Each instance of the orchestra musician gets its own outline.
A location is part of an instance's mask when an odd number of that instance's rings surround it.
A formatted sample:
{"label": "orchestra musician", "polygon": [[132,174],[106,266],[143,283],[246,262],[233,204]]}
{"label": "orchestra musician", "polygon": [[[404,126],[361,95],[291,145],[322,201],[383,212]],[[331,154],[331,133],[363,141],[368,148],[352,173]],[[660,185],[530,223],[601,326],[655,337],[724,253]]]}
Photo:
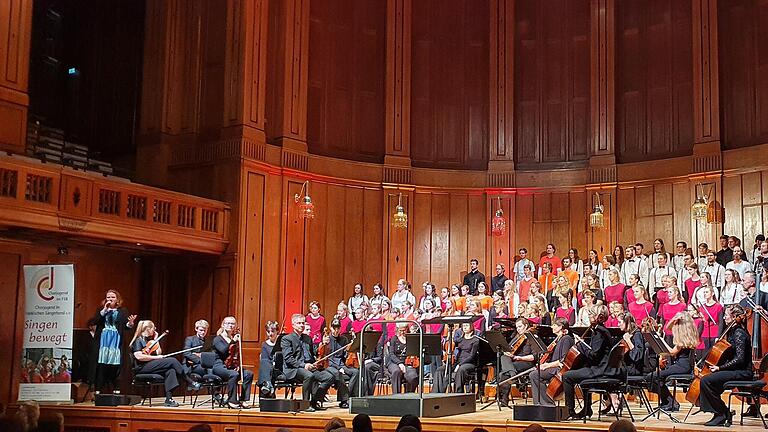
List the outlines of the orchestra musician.
{"label": "orchestra musician", "polygon": [[564,318],[556,318],[552,324],[552,329],[557,338],[554,347],[545,362],[541,363],[540,370],[534,369],[530,376],[531,389],[534,403],[546,406],[554,406],[555,402],[547,395],[547,387],[549,382],[562,367],[562,361],[574,343],[574,339],[569,333],[569,322]]}
{"label": "orchestra musician", "polygon": [[275,347],[277,339],[280,333],[279,324],[275,321],[269,321],[265,324],[266,338],[262,345],[260,356],[258,383],[261,394],[265,397],[274,397],[274,388],[273,384]]}
{"label": "orchestra musician", "polygon": [[131,350],[133,354],[134,366],[133,370],[135,374],[156,374],[164,376],[164,386],[166,398],[164,405],[168,407],[176,407],[180,404],[173,400],[172,391],[179,386],[179,378],[186,380],[190,388],[196,391],[200,389],[200,384],[191,380],[179,361],[172,357],[164,357],[158,340],[156,344],[157,348],[147,354],[145,349],[151,340],[159,338],[154,323],[149,320],[141,320],[136,327],[134,336],[130,343]]}
{"label": "orchestra musician", "polygon": [[409,363],[409,356],[406,355],[406,335],[408,328],[407,323],[397,323],[397,327],[395,335],[389,340],[389,354],[387,367],[391,375],[392,389],[393,393],[400,393],[404,384],[406,393],[415,391],[419,377],[419,371]]}
{"label": "orchestra musician", "polygon": [[238,400],[237,384],[241,376],[240,369],[242,365],[231,368],[227,367],[227,362],[233,350],[232,346],[241,342],[241,337],[240,333],[236,331],[237,322],[234,316],[229,316],[224,318],[218,331],[212,342],[212,347],[216,357],[214,362],[213,373],[228,382],[228,396],[227,407],[235,409],[240,408],[247,409],[251,407],[248,404],[253,374],[250,370],[242,369],[242,390]]}
{"label": "orchestra musician", "polygon": [[320,405],[324,398],[327,391],[334,382],[334,378],[329,372],[320,370],[314,363],[316,352],[309,335],[305,334],[306,318],[301,313],[292,315],[291,320],[293,332],[281,338],[281,348],[283,355],[283,373],[289,381],[302,383],[302,399],[310,401],[310,408],[305,411],[312,412],[325,409]]}
{"label": "orchestra musician", "polygon": [[349,382],[349,390],[352,397],[359,397],[359,389],[360,369],[363,369],[364,378],[363,387],[364,395],[369,396],[374,395],[376,375],[381,371],[385,341],[387,341],[383,332],[373,352],[364,352],[364,362],[360,362],[361,368],[350,368],[352,375]]}
{"label": "orchestra musician", "polygon": [[733,323],[733,327],[726,336],[726,340],[732,347],[730,358],[720,365],[707,365],[711,373],[701,378],[701,387],[699,399],[702,411],[713,413],[712,419],[704,425],[709,426],[731,426],[732,422],[731,412],[721,398],[723,391],[723,384],[728,381],[747,381],[753,379],[751,355],[751,339],[748,332],[744,326],[746,315],[744,308],[737,304],[728,307],[724,313],[724,323],[729,326]]}
{"label": "orchestra musician", "polygon": [[[519,343],[519,348],[514,352],[505,352],[501,358],[501,371],[499,375],[499,383],[521,372],[529,369],[534,366],[534,355],[525,335],[530,329],[530,322],[524,318],[518,318],[515,322],[515,327],[517,332],[515,338],[509,343],[512,348]],[[511,383],[499,384],[497,391],[497,397],[501,406],[508,406],[511,387]]]}
{"label": "orchestra musician", "polygon": [[646,380],[651,384],[650,391],[659,395],[662,409],[668,412],[679,411],[679,404],[672,396],[665,382],[667,377],[674,375],[687,374],[692,372],[695,351],[700,342],[698,331],[693,317],[688,312],[679,312],[666,322],[665,329],[670,329],[672,336],[672,345],[666,367],[660,370],[659,375],[654,371],[646,376]]}
{"label": "orchestra musician", "polygon": [[185,367],[188,373],[193,373],[202,377],[206,373],[201,364],[201,352],[205,350],[204,346],[206,342],[206,337],[209,327],[209,323],[205,320],[199,320],[194,323],[195,335],[186,337],[184,341],[183,349],[188,349],[196,347],[202,347],[198,350],[187,351],[183,355],[185,362]]}
{"label": "orchestra musician", "polygon": [[345,379],[350,379],[355,371],[351,368],[347,367],[345,363],[347,356],[347,351],[345,348],[349,342],[346,336],[342,335],[341,330],[341,322],[337,319],[331,320],[330,335],[323,335],[323,343],[328,343],[328,351],[330,356],[328,366],[324,370],[332,375],[335,381],[337,390],[337,400],[339,403],[339,408],[345,409],[349,407],[348,402],[350,392]]}
{"label": "orchestra musician", "polygon": [[565,402],[569,412],[569,419],[581,419],[592,416],[591,401],[591,396],[588,392],[584,392],[584,408],[578,414],[575,410],[575,385],[587,379],[599,378],[603,376],[608,377],[615,375],[618,371],[608,370],[608,354],[611,348],[611,336],[604,324],[608,317],[608,311],[606,305],[596,305],[591,308],[590,319],[591,338],[588,344],[582,340],[576,344],[584,359],[584,366],[578,369],[570,370],[563,374],[563,387]]}
{"label": "orchestra musician", "polygon": [[[454,391],[460,393],[464,393],[464,386],[475,372],[475,364],[476,364],[480,341],[475,335],[475,329],[471,323],[462,323],[461,327],[462,335],[460,341],[456,344],[453,359],[453,366],[451,370],[454,375]],[[434,379],[434,385],[431,392],[438,392],[443,393],[447,391],[448,387],[448,378],[446,372],[447,365],[441,365],[433,375]]]}
{"label": "orchestra musician", "polygon": [[[619,317],[618,321],[619,325],[619,329],[623,331],[622,337],[620,343],[625,345],[624,363],[627,371],[627,376],[642,376],[644,372],[644,367],[646,348],[646,344],[641,331],[636,322],[633,315],[626,313]],[[619,400],[617,395],[611,393],[610,397],[611,403],[602,410],[600,414],[607,414],[612,411],[617,412],[620,406]]]}

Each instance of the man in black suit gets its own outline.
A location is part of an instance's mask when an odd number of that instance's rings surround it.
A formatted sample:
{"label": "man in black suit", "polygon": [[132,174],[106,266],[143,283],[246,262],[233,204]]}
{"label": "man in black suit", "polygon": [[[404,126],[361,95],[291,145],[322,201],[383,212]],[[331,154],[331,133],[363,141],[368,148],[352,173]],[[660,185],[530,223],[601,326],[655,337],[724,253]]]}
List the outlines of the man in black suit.
{"label": "man in black suit", "polygon": [[479,271],[478,267],[480,262],[474,258],[470,260],[470,271],[464,276],[463,281],[463,285],[467,285],[469,288],[469,293],[473,296],[478,294],[477,286],[479,282],[486,282],[485,277],[483,273]]}
{"label": "man in black suit", "polygon": [[590,321],[591,335],[589,344],[578,339],[576,345],[584,358],[584,366],[578,369],[567,371],[562,378],[566,405],[569,411],[569,419],[580,419],[592,416],[591,401],[591,394],[584,392],[584,409],[579,413],[575,413],[575,385],[585,380],[601,377],[612,378],[619,375],[621,371],[613,370],[608,368],[609,353],[612,346],[611,336],[604,324],[608,317],[608,311],[606,305],[596,305],[591,307],[588,313]]}
{"label": "man in black suit", "polygon": [[306,323],[305,315],[300,314],[294,314],[291,319],[293,332],[283,337],[280,344],[283,355],[283,373],[288,381],[302,382],[302,395],[304,400],[309,400],[311,404],[307,411],[312,412],[323,409],[320,405],[324,398],[327,391],[334,382],[334,377],[327,371],[320,371],[314,363],[316,361],[315,352],[310,337],[303,334]]}
{"label": "man in black suit", "polygon": [[[185,361],[184,364],[187,374],[193,373],[201,376],[206,373],[201,364],[201,354],[206,348],[206,337],[209,327],[209,323],[205,320],[199,320],[195,322],[195,335],[186,337],[184,341],[183,349],[189,349],[195,347],[200,347],[200,349],[185,352],[183,355]],[[207,343],[208,349],[210,351],[210,343]]]}

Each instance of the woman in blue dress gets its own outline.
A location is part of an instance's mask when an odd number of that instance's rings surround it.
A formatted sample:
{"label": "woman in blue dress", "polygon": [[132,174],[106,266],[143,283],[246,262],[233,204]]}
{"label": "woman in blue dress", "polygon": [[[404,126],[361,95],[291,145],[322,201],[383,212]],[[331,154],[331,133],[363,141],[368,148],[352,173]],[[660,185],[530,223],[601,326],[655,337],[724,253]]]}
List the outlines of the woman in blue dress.
{"label": "woman in blue dress", "polygon": [[126,329],[133,328],[136,315],[130,315],[128,311],[123,305],[122,298],[117,290],[108,290],[101,308],[95,315],[93,319],[96,323],[96,329],[91,354],[92,364],[90,376],[96,392],[101,392],[108,388],[114,391],[119,391],[118,379],[122,362],[122,347],[124,340],[123,334]]}

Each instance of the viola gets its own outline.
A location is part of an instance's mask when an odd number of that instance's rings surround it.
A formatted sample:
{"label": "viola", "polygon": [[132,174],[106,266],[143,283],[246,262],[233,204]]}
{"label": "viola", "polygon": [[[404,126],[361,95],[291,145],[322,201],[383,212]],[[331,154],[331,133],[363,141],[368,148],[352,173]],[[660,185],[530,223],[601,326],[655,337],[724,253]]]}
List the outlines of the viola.
{"label": "viola", "polygon": [[355,352],[349,352],[346,357],[345,364],[347,367],[354,368],[359,368],[360,366],[359,357],[357,353]]}
{"label": "viola", "polygon": [[158,336],[156,332],[154,335],[154,338],[149,340],[146,346],[142,350],[143,353],[147,355],[152,355],[156,353],[160,348],[160,343],[159,345],[160,340],[168,334],[170,330],[165,330],[162,334]]}
{"label": "viola", "polygon": [[232,334],[233,342],[230,343],[228,350],[228,355],[224,363],[226,368],[233,370],[239,368],[241,364],[241,345],[239,341],[235,342],[234,340],[234,336],[240,334],[240,329],[236,328]]}

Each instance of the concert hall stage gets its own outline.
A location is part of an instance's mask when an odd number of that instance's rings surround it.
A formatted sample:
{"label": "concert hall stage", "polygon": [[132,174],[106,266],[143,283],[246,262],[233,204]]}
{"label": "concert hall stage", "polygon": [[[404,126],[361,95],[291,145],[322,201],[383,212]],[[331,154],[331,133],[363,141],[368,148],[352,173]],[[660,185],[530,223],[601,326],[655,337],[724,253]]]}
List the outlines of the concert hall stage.
{"label": "concert hall stage", "polygon": [[[274,432],[277,428],[286,427],[294,431],[321,431],[328,420],[335,416],[344,419],[350,429],[353,416],[346,410],[331,408],[321,412],[292,414],[284,413],[261,413],[257,408],[239,411],[198,406],[193,410],[189,404],[174,408],[140,406],[124,407],[96,407],[89,403],[61,406],[43,406],[43,412],[61,412],[65,418],[65,431],[112,432],[186,431],[190,426],[199,423],[209,423],[215,432]],[[495,406],[479,412],[480,404],[477,412],[433,419],[422,419],[423,431],[442,431],[470,432],[477,427],[483,427],[492,432],[519,432],[531,422],[519,422],[512,419],[512,410],[507,409],[500,413]],[[646,412],[636,404],[631,403],[636,425],[639,431],[657,431],[661,432],[726,430],[726,428],[709,428],[701,425],[712,416],[706,414],[691,415],[687,423],[674,424],[667,420],[650,420],[640,423]],[[547,429],[562,432],[596,430],[607,430],[612,419],[603,417],[603,421],[542,423]],[[399,420],[395,417],[372,417],[375,432],[393,432]],[[762,424],[758,418],[745,419],[744,426],[738,426],[738,418],[731,430],[742,432],[762,429]],[[684,405],[675,417],[682,421],[688,409],[688,405]],[[162,405],[162,399],[157,398],[154,403]]]}

